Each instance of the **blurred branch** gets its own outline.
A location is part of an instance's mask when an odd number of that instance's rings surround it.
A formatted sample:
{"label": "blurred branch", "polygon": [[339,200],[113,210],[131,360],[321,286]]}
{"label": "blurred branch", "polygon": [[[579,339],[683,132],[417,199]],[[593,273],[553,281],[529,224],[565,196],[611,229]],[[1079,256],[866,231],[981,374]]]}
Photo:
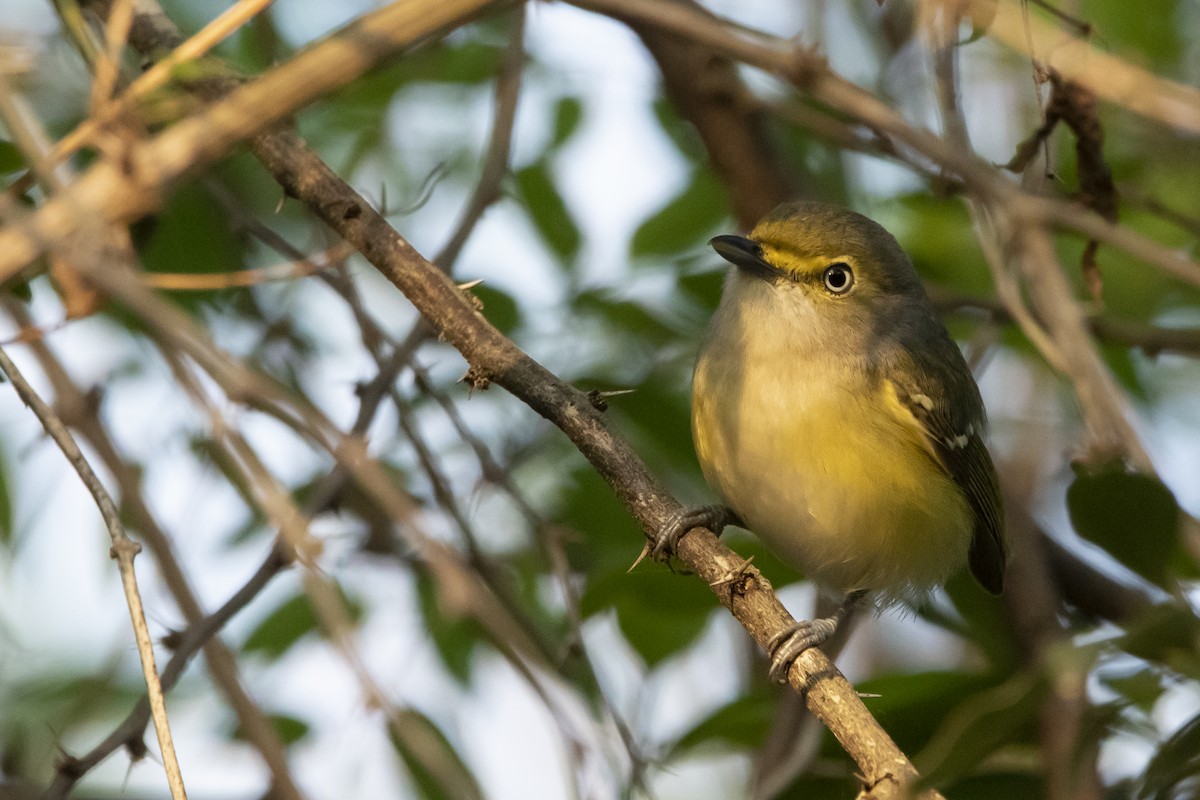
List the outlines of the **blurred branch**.
{"label": "blurred branch", "polygon": [[[1200,132],[1200,89],[1165,79],[1094,46],[1084,38],[1068,38],[1060,28],[1032,13],[1025,13],[1024,4],[1014,0],[988,1],[993,8],[994,16],[986,34],[1012,49],[1025,54],[1060,73],[1065,79],[1079,83],[1101,98],[1122,106],[1136,113],[1193,135]],[[979,5],[985,5],[984,0],[972,0]]]}
{"label": "blurred branch", "polygon": [[302,106],[346,84],[387,59],[451,26],[463,24],[496,0],[411,0],[392,4],[364,16],[319,43],[298,53],[293,59],[229,93],[226,97],[141,143],[126,143],[120,158],[103,158],[35,213],[9,223],[0,233],[0,283],[9,280],[46,249],[48,242],[57,242],[79,228],[81,208],[106,209],[96,221],[129,221],[151,212],[161,204],[165,188],[226,154],[235,145],[275,125]]}
{"label": "blurred branch", "polygon": [[448,274],[461,253],[463,247],[485,212],[500,198],[503,182],[509,176],[513,133],[525,62],[525,29],[526,7],[522,2],[513,10],[510,37],[500,64],[500,69],[496,79],[493,119],[489,141],[483,157],[480,176],[456,226],[448,240],[433,260]]}
{"label": "blurred branch", "polygon": [[216,444],[224,451],[228,462],[241,482],[250,488],[253,501],[295,556],[303,571],[302,584],[318,620],[340,657],[354,676],[362,692],[365,708],[382,709],[392,735],[402,748],[420,763],[426,774],[446,796],[465,800],[482,799],[482,792],[474,780],[448,752],[442,743],[428,741],[421,726],[411,724],[412,711],[399,708],[375,679],[362,657],[355,640],[355,625],[338,590],[330,579],[323,575],[316,563],[323,545],[310,531],[308,517],[294,503],[289,494],[263,463],[254,449],[224,415],[181,361],[174,354],[164,353],[178,382],[208,416]]}
{"label": "blurred branch", "polygon": [[[645,761],[632,737],[603,690],[583,642],[578,593],[571,578],[561,539],[533,509],[507,473],[492,457],[486,446],[467,427],[450,398],[432,386],[425,371],[406,350],[405,345],[395,343],[367,312],[353,282],[345,271],[323,275],[324,281],[348,304],[357,323],[364,346],[376,361],[381,375],[388,373],[397,356],[402,354],[418,389],[436,400],[460,437],[472,450],[479,462],[483,479],[504,488],[524,517],[545,551],[564,600],[572,640],[563,653],[553,654],[545,647],[546,660],[559,668],[564,655],[578,649],[606,712],[616,728],[637,775]],[[412,445],[433,489],[434,497],[455,523],[466,546],[470,564],[508,609],[508,613],[526,629],[533,640],[541,641],[537,630],[500,577],[492,562],[479,545],[473,530],[451,491],[448,478],[442,473],[432,450],[412,420],[414,408],[392,384],[388,390],[398,414],[398,424]],[[566,758],[575,763],[578,753],[587,750],[582,737],[576,733],[571,719],[524,664],[518,661],[512,664],[541,698],[565,737],[572,743]]]}
{"label": "blurred branch", "polygon": [[[1037,547],[1040,538],[1025,510],[1030,505],[1035,487],[1031,480],[1023,480],[1019,499],[1011,491],[1004,503],[1010,554],[1003,599],[1009,620],[1029,667],[1050,675],[1050,689],[1040,707],[1040,739],[1048,757],[1043,760],[1047,800],[1100,800],[1102,795],[1096,764],[1096,748],[1086,746],[1084,725],[1090,706],[1084,686],[1088,670],[1077,661],[1062,665],[1052,662],[1053,647],[1070,639],[1058,618],[1060,600],[1045,557]],[[926,5],[925,29],[931,43],[936,88],[946,140],[966,153],[974,153],[961,106],[958,55],[962,5],[952,2]],[[987,207],[969,192],[966,199],[981,248],[987,253],[998,288],[1010,277],[1004,267],[996,226],[989,224]],[[1027,312],[1017,290],[1011,290],[1009,307],[1023,314]],[[1019,465],[1015,471],[1022,476],[1036,475],[1033,465]],[[1043,344],[1043,351],[1053,350],[1058,358],[1065,359],[1057,342]],[[1022,330],[1034,330],[1036,323],[1028,319]],[[1017,448],[1018,454],[1034,452],[1028,448]]]}
{"label": "blurred branch", "polygon": [[[1092,310],[1086,317],[1089,328],[1094,336],[1102,341],[1139,350],[1152,357],[1165,353],[1192,356],[1200,356],[1200,329],[1190,328],[1173,328],[1150,325],[1124,320]],[[993,298],[963,293],[945,286],[926,283],[926,289],[935,307],[944,312],[961,310],[978,309],[987,313],[992,319],[1002,322],[1012,322],[1012,316],[1005,304]]]}
{"label": "blurred branch", "polygon": [[82,453],[66,426],[53,410],[33,389],[5,352],[0,348],[0,368],[24,403],[37,417],[46,431],[57,444],[92,496],[104,520],[112,542],[111,555],[117,562],[133,628],[164,768],[173,800],[186,800],[186,792],[170,730],[163,691],[155,660],[153,645],[146,621],[133,561],[142,548],[126,534],[116,505]]}
{"label": "blurred branch", "polygon": [[[58,141],[51,154],[52,161],[57,164],[88,144],[104,127],[120,116],[133,110],[137,101],[145,97],[151,92],[167,84],[180,66],[198,59],[271,4],[275,0],[239,0],[198,32],[176,46],[172,51],[134,79],[118,97],[108,100],[112,90],[110,85],[103,94],[104,103],[93,102],[92,115],[71,132]],[[112,1],[107,3],[108,11],[103,16],[110,19],[118,7],[124,6],[126,11],[131,11],[133,3]],[[145,23],[144,9],[138,7],[136,20]],[[119,64],[119,50],[111,55],[114,65]],[[130,35],[127,29],[120,42],[123,48],[124,37]],[[135,18],[131,16],[127,24],[131,25]]]}
{"label": "blurred branch", "polygon": [[1044,676],[1048,690],[1041,702],[1039,736],[1045,756],[1042,761],[1047,800],[1100,800],[1104,795],[1097,769],[1097,748],[1086,732],[1091,708],[1086,686],[1091,658],[1074,648],[1059,616],[1060,600],[1055,579],[1042,546],[1046,540],[1026,511],[1033,498],[1035,467],[1015,462],[1001,472],[1010,479],[1006,482],[1007,533],[1011,552],[1003,600],[1025,667]]}
{"label": "blurred branch", "polygon": [[[693,125],[703,142],[712,167],[729,191],[735,217],[741,229],[749,229],[779,203],[806,192],[788,182],[794,171],[783,164],[769,140],[766,115],[761,104],[742,82],[735,63],[725,55],[709,47],[633,19],[622,19],[639,37],[660,68],[666,94],[675,110]],[[690,0],[670,0],[702,14],[710,13]]]}
{"label": "blurred branch", "polygon": [[[291,563],[290,556],[284,554],[275,546],[245,584],[219,608],[201,621],[192,624],[178,636],[172,637],[173,654],[161,676],[163,691],[173,688],[193,656],[239,611],[244,608],[261,592],[274,576]],[[118,748],[125,747],[137,754],[145,728],[151,717],[149,699],[143,697],[120,724],[102,741],[82,756],[64,758],[59,764],[53,781],[43,794],[43,800],[59,800],[66,797],[76,782]]]}
{"label": "blurred branch", "polygon": [[[163,578],[189,625],[196,626],[206,622],[206,616],[176,557],[171,540],[145,501],[141,489],[140,470],[123,459],[99,416],[99,397],[78,388],[47,343],[35,337],[28,345],[54,390],[55,406],[65,422],[79,432],[113,476],[121,496],[121,507],[152,552]],[[202,644],[210,673],[237,716],[248,741],[259,751],[272,776],[273,790],[282,800],[301,800],[301,795],[289,771],[284,747],[272,723],[242,686],[235,657],[214,633],[213,639]],[[61,763],[57,778],[45,795],[45,800],[64,796],[72,783],[61,780],[62,775],[83,775],[92,766],[83,760],[66,756]],[[33,324],[23,305],[13,300],[4,300],[4,307],[23,329]],[[146,720],[143,716],[140,725],[132,725],[125,746],[134,748],[140,743]],[[177,649],[162,678],[164,691],[170,688],[167,675],[181,651]]]}
{"label": "blurred branch", "polygon": [[319,253],[311,255],[299,254],[294,261],[257,268],[215,273],[175,273],[147,272],[144,276],[146,284],[152,288],[169,291],[208,291],[259,285],[267,282],[293,280],[310,276],[346,258],[351,252],[345,244],[336,244]]}

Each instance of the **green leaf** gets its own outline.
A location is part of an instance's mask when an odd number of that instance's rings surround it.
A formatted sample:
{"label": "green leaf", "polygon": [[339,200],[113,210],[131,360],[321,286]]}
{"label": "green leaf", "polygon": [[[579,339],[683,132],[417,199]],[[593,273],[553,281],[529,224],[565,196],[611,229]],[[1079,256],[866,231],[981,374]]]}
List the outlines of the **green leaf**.
{"label": "green leaf", "polygon": [[698,245],[710,237],[718,225],[726,219],[728,211],[728,199],[723,185],[709,170],[699,169],[694,172],[688,185],[664,206],[641,224],[632,237],[629,251],[633,257],[658,257],[676,254]]}
{"label": "green leaf", "polygon": [[9,465],[7,459],[0,457],[0,545],[11,546],[14,540],[14,534],[13,505],[9,482]]}
{"label": "green leaf", "polygon": [[1148,714],[1162,696],[1164,690],[1161,672],[1142,665],[1141,667],[1128,673],[1120,675],[1105,675],[1101,677],[1103,683],[1127,701]]}
{"label": "green leaf", "polygon": [[978,693],[996,687],[999,678],[992,674],[980,674],[958,671],[931,671],[922,673],[907,673],[882,676],[858,683],[855,687],[865,695],[877,695],[864,700],[868,708],[901,749],[907,752],[915,752],[927,745],[944,719],[956,708]]}
{"label": "green leaf", "polygon": [[997,687],[972,695],[947,716],[929,742],[913,759],[923,778],[923,785],[943,785],[970,773],[990,754],[1009,742],[1033,740],[1037,716],[1045,690],[1042,677],[1028,673],[1019,673]]}
{"label": "green leaf", "polygon": [[[1165,800],[1177,796],[1170,790],[1185,779],[1193,778],[1200,773],[1200,715],[1196,715],[1186,722],[1160,746],[1143,773],[1138,797]],[[1193,792],[1186,796],[1194,796]]]}
{"label": "green leaf", "polygon": [[555,105],[554,113],[551,149],[556,149],[562,146],[578,129],[583,118],[583,103],[578,97],[570,96],[561,98]]}
{"label": "green leaf", "polygon": [[[244,259],[244,240],[226,212],[200,184],[192,183],[183,186],[173,193],[160,214],[140,221],[130,228],[142,263],[148,272],[194,274],[229,273],[244,269],[248,266]],[[174,301],[186,307],[193,307],[213,302],[214,298],[242,293],[236,290],[174,292],[171,296]],[[119,309],[110,312],[124,321],[125,313]]]}
{"label": "green leaf", "polygon": [[648,308],[635,300],[616,299],[608,289],[583,290],[573,299],[573,305],[577,310],[594,312],[603,317],[609,324],[618,329],[626,331],[660,345],[675,338],[678,333],[664,323],[662,313]]}
{"label": "green leaf", "polygon": [[388,725],[389,739],[408,769],[420,797],[430,800],[474,800],[483,796],[481,790],[472,774],[441,729],[427,716],[411,709],[402,709],[395,712],[395,720]]}
{"label": "green leaf", "polygon": [[756,749],[762,746],[776,712],[777,698],[764,692],[758,692],[736,699],[712,712],[678,740],[673,749],[671,757],[675,757],[692,748],[714,741],[749,749]]}
{"label": "green leaf", "polygon": [[625,571],[635,560],[645,539],[634,520],[608,484],[588,464],[578,464],[573,472],[562,479],[563,492],[556,517],[568,528],[581,532],[582,536],[567,538],[565,542],[570,563],[591,576]]}
{"label": "green leaf", "polygon": [[1179,508],[1171,491],[1153,476],[1127,472],[1118,466],[1103,468],[1096,472],[1081,471],[1068,489],[1067,500],[1071,522],[1078,533],[1106,550],[1124,565],[1153,583],[1163,587],[1171,586],[1171,563],[1179,554]]}
{"label": "green leaf", "polygon": [[13,143],[6,140],[0,140],[0,174],[5,174],[19,171],[25,167],[25,160],[23,155],[19,149]]}
{"label": "green leaf", "polygon": [[989,295],[993,292],[991,276],[973,233],[972,223],[964,205],[956,200],[940,200],[923,193],[902,197],[899,203],[889,203],[887,217],[879,219],[900,241],[922,277],[966,293]]}
{"label": "green leaf", "polygon": [[[242,647],[245,653],[261,653],[273,660],[277,659],[304,637],[318,631],[318,619],[308,594],[302,592],[294,595],[276,608],[250,633]],[[363,616],[363,606],[342,594],[342,599],[350,618],[356,622]]]}
{"label": "green leaf", "polygon": [[715,310],[720,299],[726,274],[726,269],[718,268],[682,275],[678,280],[679,287],[703,308],[710,311]]}
{"label": "green leaf", "polygon": [[401,81],[423,81],[443,83],[478,84],[492,80],[497,73],[504,51],[503,47],[475,40],[455,41],[444,39],[407,56],[396,65],[396,72]]}
{"label": "green leaf", "polygon": [[484,284],[479,284],[469,290],[482,304],[482,312],[489,322],[506,335],[510,336],[520,323],[520,312],[516,301],[507,293]]}
{"label": "green leaf", "polygon": [[[285,745],[291,745],[306,737],[310,730],[310,725],[302,720],[288,715],[272,714],[268,718],[279,737]],[[249,741],[244,729],[239,723],[229,734],[232,739],[243,741]]]}
{"label": "green leaf", "polygon": [[633,648],[652,666],[681,651],[695,641],[704,628],[711,611],[717,607],[716,599],[706,585],[694,576],[674,575],[660,565],[651,562],[640,565],[632,574],[623,570],[603,576],[589,585],[581,598],[580,608],[584,615],[590,616],[608,608],[615,609],[620,629]]}
{"label": "green leaf", "polygon": [[1190,609],[1175,603],[1164,603],[1150,609],[1139,617],[1135,622],[1125,625],[1126,633],[1114,641],[1115,645],[1125,652],[1142,659],[1166,665],[1175,671],[1200,679],[1200,660],[1196,653],[1195,642],[1200,639],[1200,621]]}
{"label": "green leaf", "polygon": [[443,613],[438,601],[436,584],[425,569],[418,569],[416,587],[419,608],[424,626],[448,671],[465,687],[470,681],[472,657],[476,647],[484,635],[478,623],[468,618],[450,617]]}
{"label": "green leaf", "polygon": [[573,261],[581,246],[582,236],[551,177],[549,167],[545,161],[540,161],[515,172],[515,178],[519,195],[534,226],[548,247],[565,262]]}
{"label": "green leaf", "polygon": [[958,571],[945,583],[945,589],[959,615],[966,624],[964,629],[957,620],[942,619],[930,608],[921,609],[920,613],[927,619],[953,632],[966,636],[981,649],[994,669],[1004,672],[1009,671],[1016,666],[1019,650],[1013,638],[1012,629],[1002,600],[986,592],[964,567]]}

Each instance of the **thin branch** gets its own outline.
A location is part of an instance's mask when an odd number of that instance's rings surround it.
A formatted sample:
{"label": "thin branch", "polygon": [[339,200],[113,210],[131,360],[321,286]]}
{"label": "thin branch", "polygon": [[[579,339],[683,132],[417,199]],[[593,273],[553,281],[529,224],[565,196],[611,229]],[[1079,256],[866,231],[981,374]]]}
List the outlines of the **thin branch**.
{"label": "thin branch", "polygon": [[[1172,328],[1145,324],[1121,319],[1093,310],[1087,316],[1087,323],[1092,334],[1101,341],[1139,350],[1152,357],[1165,353],[1196,357],[1200,355],[1200,328]],[[1008,304],[992,298],[962,293],[945,286],[926,283],[926,289],[935,307],[942,311],[979,309],[998,322],[1013,322],[1013,317]]]}
{"label": "thin branch", "polygon": [[57,444],[92,496],[103,517],[112,542],[111,555],[117,562],[134,632],[165,772],[173,800],[186,800],[186,792],[170,730],[162,687],[155,662],[153,645],[145,617],[133,562],[141,547],[128,537],[121,522],[118,509],[63,422],[33,389],[4,350],[0,347],[0,368],[11,382],[16,392],[39,420],[46,431]]}
{"label": "thin branch", "polygon": [[451,760],[445,758],[442,746],[428,747],[419,728],[407,723],[406,715],[386,693],[367,667],[355,641],[355,626],[337,589],[315,564],[322,547],[310,531],[307,517],[293,502],[289,494],[271,473],[239,431],[231,425],[186,367],[174,355],[164,353],[178,382],[208,416],[217,446],[223,449],[232,468],[241,482],[250,488],[254,503],[276,529],[280,537],[296,555],[303,570],[302,584],[318,619],[337,652],[358,682],[366,707],[382,709],[387,719],[392,736],[420,761],[425,770],[447,796],[469,800],[482,797],[479,786]]}
{"label": "thin branch", "polygon": [[105,29],[105,47],[95,65],[92,90],[89,104],[93,114],[109,103],[119,78],[121,57],[133,22],[133,0],[113,0]]}
{"label": "thin branch", "polygon": [[[161,685],[165,692],[176,684],[193,656],[222,629],[227,622],[254,599],[274,577],[291,563],[291,557],[273,546],[271,551],[245,584],[234,593],[222,606],[202,620],[192,624],[178,636],[172,637],[173,654],[161,676]],[[102,741],[81,757],[65,756],[59,765],[53,780],[42,795],[42,800],[63,800],[80,778],[119,748],[140,740],[151,717],[151,706],[148,698],[143,697],[120,724]]]}
{"label": "thin branch", "polygon": [[[735,218],[741,228],[748,229],[780,203],[794,196],[807,194],[807,188],[792,178],[796,171],[783,164],[770,138],[765,110],[742,81],[736,65],[731,59],[707,46],[628,18],[625,22],[639,37],[657,64],[663,79],[665,92],[675,110],[695,128],[704,144],[712,168],[729,191]],[[697,3],[687,2],[688,6],[700,14],[710,13]]]}
{"label": "thin branch", "polygon": [[493,119],[489,141],[483,159],[480,176],[458,222],[449,238],[434,260],[444,271],[451,272],[465,244],[485,212],[500,198],[503,181],[509,175],[513,133],[525,62],[524,34],[525,30],[526,7],[523,2],[514,10],[509,42],[502,58],[496,80]]}
{"label": "thin branch", "polygon": [[[124,460],[100,419],[98,398],[76,386],[47,343],[35,338],[29,346],[54,390],[56,407],[64,422],[74,428],[88,443],[114,479],[121,496],[121,506],[158,563],[162,577],[189,625],[202,624],[206,616],[188,578],[177,560],[170,537],[160,524],[142,496],[139,469]],[[247,739],[260,753],[272,777],[273,791],[286,800],[301,800],[301,795],[289,771],[284,746],[271,722],[242,686],[235,657],[215,635],[203,645],[210,674],[232,708]],[[10,299],[2,302],[10,315],[24,328],[32,324],[27,312],[20,302]],[[66,758],[59,773],[82,775],[90,766],[84,767],[78,759]],[[56,781],[54,786],[62,789],[62,795],[48,790],[45,800],[62,796],[68,787]],[[146,718],[126,744],[141,740]],[[162,679],[164,691],[170,689],[165,670]]]}
{"label": "thin branch", "polygon": [[[119,97],[109,101],[116,78],[115,70],[105,87],[101,85],[98,66],[92,115],[57,143],[50,156],[53,163],[59,163],[91,141],[103,127],[117,117],[134,109],[136,101],[169,82],[177,67],[200,58],[243,25],[272,4],[275,0],[239,0],[198,32],[179,44],[174,50],[132,81]],[[131,10],[132,2],[114,0],[109,6],[109,29],[113,29],[112,19],[116,16],[117,9]],[[109,53],[115,68],[118,63],[119,50]],[[128,33],[127,27],[117,42],[122,46]]]}
{"label": "thin branch", "polygon": [[[1071,38],[1065,36],[1061,28],[1033,14],[1023,19],[1020,4],[1011,0],[991,3],[994,13],[986,34],[1015,51],[1029,55],[1057,71],[1065,78],[1085,86],[1099,97],[1122,106],[1136,113],[1193,135],[1200,132],[1200,89],[1165,79],[1095,46],[1087,37]],[[971,0],[981,5],[985,0]]]}
{"label": "thin branch", "polygon": [[[0,284],[14,277],[25,265],[45,251],[47,242],[59,241],[79,226],[81,209],[104,208],[109,210],[94,221],[129,220],[153,211],[162,202],[162,190],[224,155],[231,147],[275,125],[301,107],[350,82],[378,64],[446,29],[467,22],[497,0],[411,0],[396,2],[364,16],[332,36],[297,54],[294,58],[143,143],[129,145],[124,159],[101,159],[64,192],[47,202],[39,211],[0,230]],[[117,189],[123,185],[140,185],[142,190],[135,195]]]}
{"label": "thin branch", "polygon": [[256,268],[217,273],[170,273],[148,272],[144,274],[145,283],[152,288],[169,291],[208,291],[249,287],[277,281],[287,281],[311,276],[345,259],[353,251],[344,244],[337,244],[311,256],[302,256],[295,261]]}

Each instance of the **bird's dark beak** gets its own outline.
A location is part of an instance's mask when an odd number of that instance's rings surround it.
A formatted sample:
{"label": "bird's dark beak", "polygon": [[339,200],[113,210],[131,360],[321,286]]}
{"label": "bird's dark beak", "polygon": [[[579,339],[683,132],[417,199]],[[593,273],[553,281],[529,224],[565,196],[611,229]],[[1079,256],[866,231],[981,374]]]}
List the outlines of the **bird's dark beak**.
{"label": "bird's dark beak", "polygon": [[767,278],[778,276],[778,271],[764,259],[760,245],[752,240],[741,236],[733,235],[720,235],[710,239],[709,244],[721,257],[743,270],[760,277]]}

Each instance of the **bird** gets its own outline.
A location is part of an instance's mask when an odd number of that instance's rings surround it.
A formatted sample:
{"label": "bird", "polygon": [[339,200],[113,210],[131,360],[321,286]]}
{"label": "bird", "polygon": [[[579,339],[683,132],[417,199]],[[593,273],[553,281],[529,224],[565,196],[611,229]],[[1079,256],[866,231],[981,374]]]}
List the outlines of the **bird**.
{"label": "bird", "polygon": [[721,298],[699,349],[691,385],[693,445],[706,482],[722,503],[679,509],[658,532],[654,555],[673,552],[682,534],[699,524],[718,533],[729,523],[751,530],[778,556],[826,590],[840,594],[841,605],[832,616],[797,622],[769,641],[770,677],[781,681],[802,651],[826,643],[855,609],[867,602],[881,609],[900,603],[919,604],[965,562],[984,590],[1002,593],[1007,553],[997,475],[985,443],[987,420],[982,397],[963,355],[938,318],[913,265],[895,238],[874,220],[839,206],[800,200],[778,206],[745,235],[718,235],[708,243],[730,265]]}

